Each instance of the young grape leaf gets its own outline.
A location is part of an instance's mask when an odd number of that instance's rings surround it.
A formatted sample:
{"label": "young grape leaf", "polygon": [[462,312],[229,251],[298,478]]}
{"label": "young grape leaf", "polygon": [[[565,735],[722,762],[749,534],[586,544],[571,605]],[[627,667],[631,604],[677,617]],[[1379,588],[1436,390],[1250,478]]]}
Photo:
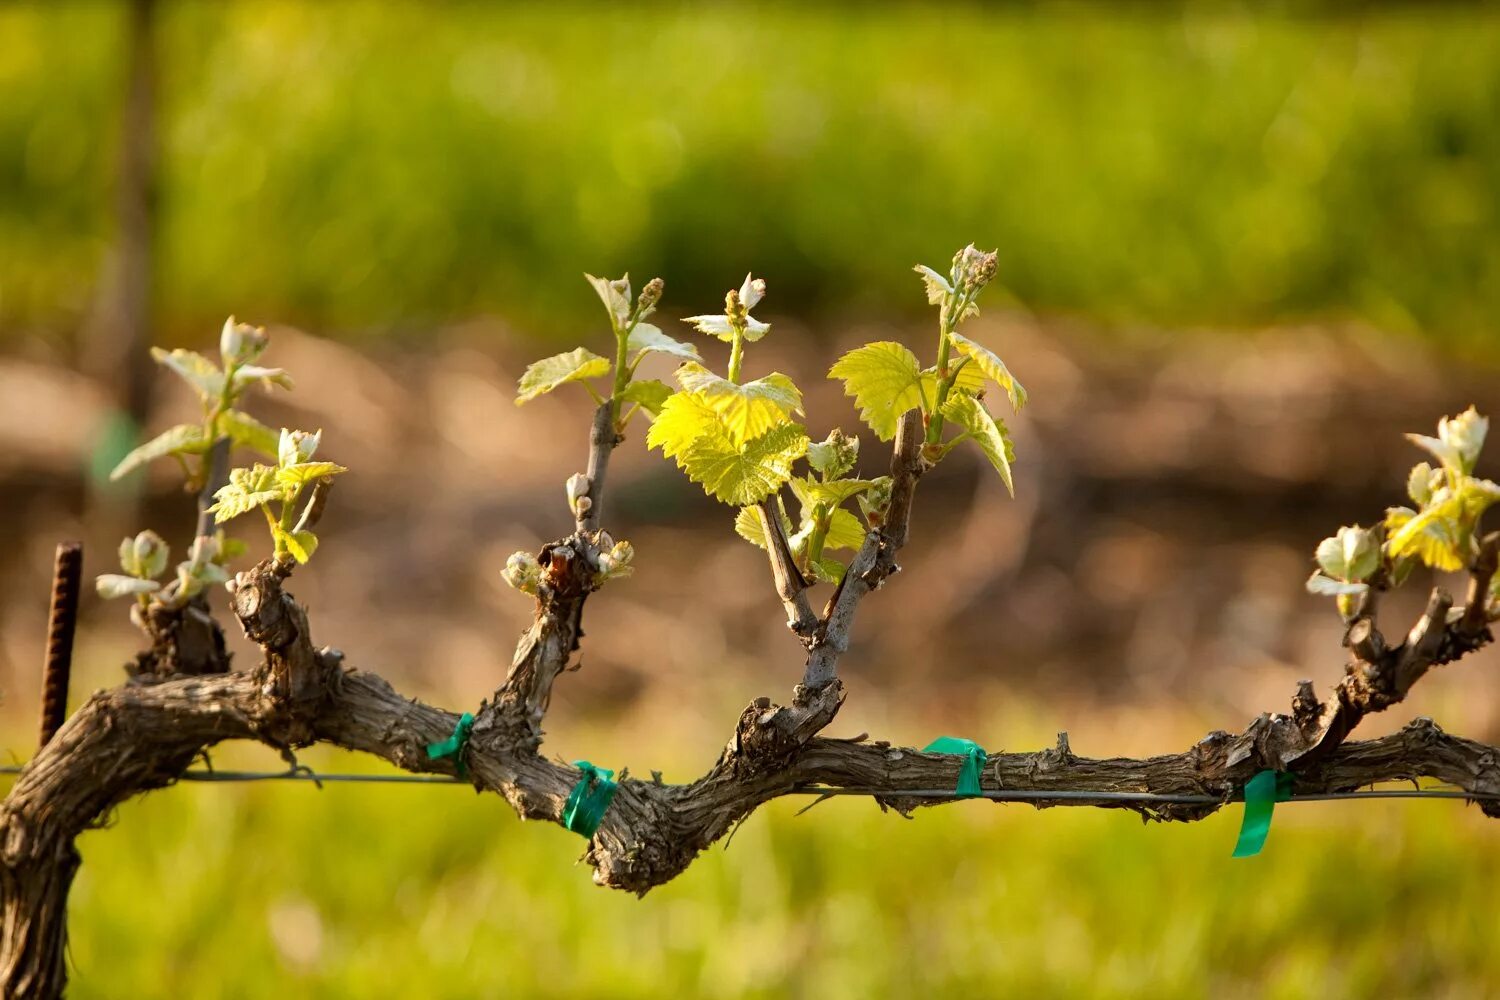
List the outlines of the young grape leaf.
{"label": "young grape leaf", "polygon": [[282,467],[276,470],[275,479],[277,483],[288,486],[298,485],[312,482],[325,477],[337,475],[347,471],[347,468],[332,462],[322,461],[318,462],[300,463]]}
{"label": "young grape leaf", "polygon": [[242,411],[230,409],[220,415],[219,429],[236,444],[249,448],[273,459],[278,456],[279,433]]}
{"label": "young grape leaf", "polygon": [[863,544],[868,531],[854,514],[842,507],[832,509],[829,528],[825,537],[825,549],[843,549],[858,550]]}
{"label": "young grape leaf", "polygon": [[800,412],[801,393],[789,377],[775,372],[750,382],[738,384],[715,374],[698,364],[689,362],[677,369],[676,377],[685,392],[691,393],[718,415],[720,422],[736,446],[758,437],[775,427],[787,423],[792,412]]}
{"label": "young grape leaf", "polygon": [[883,341],[866,345],[848,352],[832,366],[828,376],[844,381],[846,395],[854,397],[862,418],[882,441],[889,441],[895,436],[898,420],[907,411],[922,405],[922,373],[916,358],[908,348],[896,342]]}
{"label": "young grape leaf", "polygon": [[820,482],[810,477],[797,477],[790,480],[789,485],[801,504],[809,509],[819,503],[836,506],[878,485],[878,480],[849,479]]}
{"label": "young grape leaf", "polygon": [[679,341],[663,333],[659,328],[652,324],[641,322],[630,333],[627,344],[627,349],[632,352],[636,352],[633,360],[637,361],[646,353],[662,353],[687,361],[701,361],[697,347],[689,343]]}
{"label": "young grape leaf", "polygon": [[110,479],[117,480],[156,459],[173,454],[200,454],[207,450],[211,444],[200,425],[181,424],[172,427],[128,453],[111,472]]}
{"label": "young grape leaf", "polygon": [[196,352],[183,349],[175,349],[169,352],[157,347],[151,347],[151,355],[155,361],[171,370],[185,381],[204,399],[211,402],[218,400],[224,390],[224,376],[221,370],[209,360]]}
{"label": "young grape leaf", "polygon": [[827,479],[836,479],[850,471],[857,461],[859,449],[859,438],[845,434],[837,428],[822,442],[811,444],[808,449],[807,460],[810,467]]}
{"label": "young grape leaf", "polygon": [[1455,571],[1463,568],[1464,560],[1460,547],[1461,540],[1458,519],[1462,512],[1461,502],[1454,497],[1418,512],[1402,507],[1392,508],[1387,511],[1385,526],[1388,537],[1387,549],[1392,558],[1415,557],[1428,566],[1443,571]]}
{"label": "young grape leaf", "polygon": [[658,380],[635,380],[628,383],[620,395],[620,400],[624,402],[637,403],[654,417],[659,413],[665,401],[673,392],[671,388]]}
{"label": "young grape leaf", "polygon": [[306,530],[299,531],[278,532],[285,547],[299,564],[306,564],[317,549],[318,539],[312,531]]}
{"label": "young grape leaf", "polygon": [[102,574],[95,578],[96,590],[100,597],[107,600],[125,596],[152,593],[160,589],[160,584],[153,580],[144,579],[118,574]]}
{"label": "young grape leaf", "polygon": [[1364,583],[1350,583],[1333,579],[1315,571],[1306,583],[1306,589],[1311,593],[1324,596],[1349,596],[1361,594],[1369,589],[1369,585]]}
{"label": "young grape leaf", "polygon": [[519,380],[516,404],[521,405],[553,390],[566,383],[606,375],[611,369],[611,363],[606,359],[582,347],[543,359],[530,365]]}
{"label": "young grape leaf", "polygon": [[629,318],[631,311],[631,289],[628,274],[618,280],[603,279],[585,273],[586,278],[594,289],[610,314],[616,327],[623,325]]}
{"label": "young grape leaf", "polygon": [[966,431],[976,442],[999,473],[1009,493],[1014,497],[1014,488],[1010,466],[1015,457],[1013,445],[1003,422],[997,420],[973,397],[962,395],[950,395],[943,407],[943,415]]}
{"label": "young grape leaf", "polygon": [[234,370],[232,390],[237,395],[256,381],[260,382],[268,389],[277,386],[290,390],[294,388],[293,380],[285,369],[264,367],[252,365],[246,365]]}
{"label": "young grape leaf", "polygon": [[946,296],[952,294],[953,288],[948,278],[926,265],[915,265],[914,270],[921,276],[927,296],[928,303],[932,305],[940,305]]}
{"label": "young grape leaf", "polygon": [[977,367],[983,374],[996,382],[1007,394],[1014,410],[1020,411],[1027,402],[1027,393],[1023,386],[1015,379],[1001,359],[988,349],[956,332],[951,332],[948,337],[955,348],[973,360],[967,368]]}
{"label": "young grape leaf", "polygon": [[809,442],[801,425],[785,423],[752,440],[740,442],[733,438],[716,413],[695,393],[680,392],[668,398],[647,436],[648,447],[658,447],[711,496],[724,502],[742,506],[753,504],[775,491],[790,478],[792,463],[803,455]]}
{"label": "young grape leaf", "polygon": [[[721,314],[685,317],[682,321],[693,326],[700,332],[714,337],[725,342],[731,342],[733,338],[733,329],[727,317]],[[744,338],[746,342],[754,342],[763,338],[770,328],[769,324],[747,316]]]}
{"label": "young grape leaf", "polygon": [[[736,515],[735,524],[736,534],[762,549],[767,549],[767,544],[760,509],[756,506],[741,507]],[[796,532],[782,505],[778,499],[777,506],[784,532],[790,539]]]}

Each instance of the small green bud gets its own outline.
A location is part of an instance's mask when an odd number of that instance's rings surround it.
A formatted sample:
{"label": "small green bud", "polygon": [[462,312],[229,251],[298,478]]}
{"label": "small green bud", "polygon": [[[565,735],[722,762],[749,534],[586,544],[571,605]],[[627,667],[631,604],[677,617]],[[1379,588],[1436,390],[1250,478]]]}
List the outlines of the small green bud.
{"label": "small green bud", "polygon": [[623,578],[630,575],[633,571],[631,564],[633,560],[633,546],[627,541],[616,542],[608,551],[599,553],[598,560],[601,579]]}
{"label": "small green bud", "polygon": [[738,297],[746,311],[753,309],[764,297],[766,290],[766,283],[764,279],[757,279],[748,273],[738,292]]}
{"label": "small green bud", "polygon": [[518,551],[510,556],[501,575],[503,580],[511,587],[527,594],[535,595],[542,580],[542,569],[535,556],[527,552]]}
{"label": "small green bud", "polygon": [[841,429],[835,429],[823,442],[810,445],[807,452],[807,458],[809,465],[827,480],[836,479],[844,475],[852,469],[857,459],[859,448],[859,438],[845,434]]}
{"label": "small green bud", "polygon": [[121,567],[129,574],[141,579],[156,579],[165,571],[169,557],[169,545],[157,534],[149,529],[141,532],[133,539],[128,538],[122,541],[119,551]]}
{"label": "small green bud", "polygon": [[232,315],[226,321],[222,329],[220,343],[221,358],[226,368],[250,363],[257,359],[268,346],[269,338],[264,328],[236,322]]}

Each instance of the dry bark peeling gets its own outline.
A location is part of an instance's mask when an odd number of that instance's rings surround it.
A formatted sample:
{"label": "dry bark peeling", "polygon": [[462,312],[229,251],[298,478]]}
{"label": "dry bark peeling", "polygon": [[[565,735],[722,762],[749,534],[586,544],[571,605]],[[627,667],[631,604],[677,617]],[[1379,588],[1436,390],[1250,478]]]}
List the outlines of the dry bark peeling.
{"label": "dry bark peeling", "polygon": [[[453,759],[429,760],[424,748],[452,734],[458,715],[405,697],[379,676],[356,669],[335,649],[315,645],[305,610],[284,590],[291,568],[266,562],[238,575],[231,585],[233,613],[263,655],[253,670],[230,672],[227,662],[177,662],[187,652],[176,642],[155,644],[148,671],[136,671],[130,684],[93,694],[24,769],[0,807],[0,989],[6,997],[56,997],[65,988],[66,896],[79,862],[74,839],[134,794],[172,784],[205,749],[227,739],[254,740],[287,752],[319,741],[376,755],[409,772],[456,773]],[[773,574],[807,654],[804,676],[786,707],[761,697],[743,711],[715,765],[694,782],[678,785],[625,776],[585,855],[599,885],[642,893],[670,880],[762,803],[806,788],[855,789],[900,812],[948,801],[901,793],[956,785],[959,759],[865,739],[843,740],[820,736],[845,698],[837,669],[861,601],[897,571],[915,490],[923,469],[920,417],[913,411],[900,422],[892,460],[892,498],[881,527],[871,531],[821,615],[804,622],[805,595],[775,540],[780,522],[767,516]],[[1482,605],[1500,550],[1500,533],[1486,537],[1474,567],[1467,609],[1454,615],[1449,595],[1435,590],[1426,612],[1403,640],[1390,645],[1376,628],[1373,605],[1360,614],[1349,634],[1350,659],[1344,676],[1324,702],[1303,681],[1287,714],[1264,714],[1239,734],[1216,732],[1180,753],[1141,759],[1080,757],[1065,740],[1039,752],[990,754],[981,782],[986,790],[1057,792],[1102,791],[1208,795],[1227,803],[1258,770],[1271,769],[1295,774],[1294,794],[1341,792],[1384,781],[1429,778],[1481,794],[1500,794],[1500,749],[1444,733],[1430,720],[1417,720],[1393,735],[1362,742],[1345,741],[1363,716],[1398,704],[1427,669],[1460,657],[1492,640]],[[607,457],[618,441],[607,402],[595,419],[575,533],[542,549],[543,585],[505,683],[479,712],[461,758],[475,789],[499,793],[521,817],[558,823],[580,772],[539,753],[550,689],[580,643],[583,605],[597,585],[596,558],[610,543],[598,527]],[[1039,799],[1033,804],[1123,807],[1158,820],[1201,820],[1220,805]],[[1500,803],[1487,801],[1485,813],[1500,816]]]}

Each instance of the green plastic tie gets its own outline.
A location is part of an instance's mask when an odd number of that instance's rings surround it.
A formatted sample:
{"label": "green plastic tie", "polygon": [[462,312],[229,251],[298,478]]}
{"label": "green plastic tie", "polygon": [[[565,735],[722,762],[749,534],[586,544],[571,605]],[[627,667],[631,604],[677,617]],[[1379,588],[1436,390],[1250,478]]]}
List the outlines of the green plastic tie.
{"label": "green plastic tie", "polygon": [[618,788],[613,770],[597,767],[587,760],[573,762],[582,774],[566,801],[562,817],[564,827],[587,838],[592,838],[610,805]]}
{"label": "green plastic tie", "polygon": [[471,713],[465,712],[460,717],[451,736],[445,740],[427,745],[426,752],[429,760],[444,758],[452,758],[459,778],[468,777],[462,755],[475,720]]}
{"label": "green plastic tie", "polygon": [[1263,770],[1251,778],[1246,784],[1244,790],[1244,812],[1241,829],[1232,856],[1238,858],[1255,856],[1261,852],[1269,833],[1276,801],[1289,801],[1294,777],[1291,773]]}
{"label": "green plastic tie", "polygon": [[961,765],[956,787],[956,795],[960,797],[974,797],[982,794],[980,778],[987,759],[986,751],[975,742],[966,739],[944,736],[937,739],[924,748],[924,752],[954,755],[961,755],[966,758]]}

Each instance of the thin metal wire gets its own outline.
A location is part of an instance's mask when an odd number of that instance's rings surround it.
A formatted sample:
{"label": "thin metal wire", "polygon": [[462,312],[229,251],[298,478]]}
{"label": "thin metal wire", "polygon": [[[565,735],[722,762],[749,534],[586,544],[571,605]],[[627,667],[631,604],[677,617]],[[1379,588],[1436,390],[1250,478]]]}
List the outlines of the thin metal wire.
{"label": "thin metal wire", "polygon": [[[296,781],[317,784],[328,782],[422,785],[470,785],[468,781],[440,775],[321,773],[305,770],[268,772],[189,770],[180,775],[180,780],[205,783],[222,782]],[[1224,798],[1203,794],[1070,790],[1002,789],[982,791],[978,796],[962,796],[996,801],[1066,801],[1209,805],[1242,802],[1242,795]],[[1345,792],[1296,795],[1279,804],[1303,802],[1392,799],[1500,800],[1500,793],[1471,792],[1460,789],[1428,787],[1413,789],[1375,789]],[[960,799],[952,789],[919,789],[897,790],[852,786],[841,787],[813,785],[790,789],[785,794],[827,797],[836,796],[865,796],[892,799],[907,798]],[[24,768],[14,765],[0,767],[0,775],[18,775]]]}

